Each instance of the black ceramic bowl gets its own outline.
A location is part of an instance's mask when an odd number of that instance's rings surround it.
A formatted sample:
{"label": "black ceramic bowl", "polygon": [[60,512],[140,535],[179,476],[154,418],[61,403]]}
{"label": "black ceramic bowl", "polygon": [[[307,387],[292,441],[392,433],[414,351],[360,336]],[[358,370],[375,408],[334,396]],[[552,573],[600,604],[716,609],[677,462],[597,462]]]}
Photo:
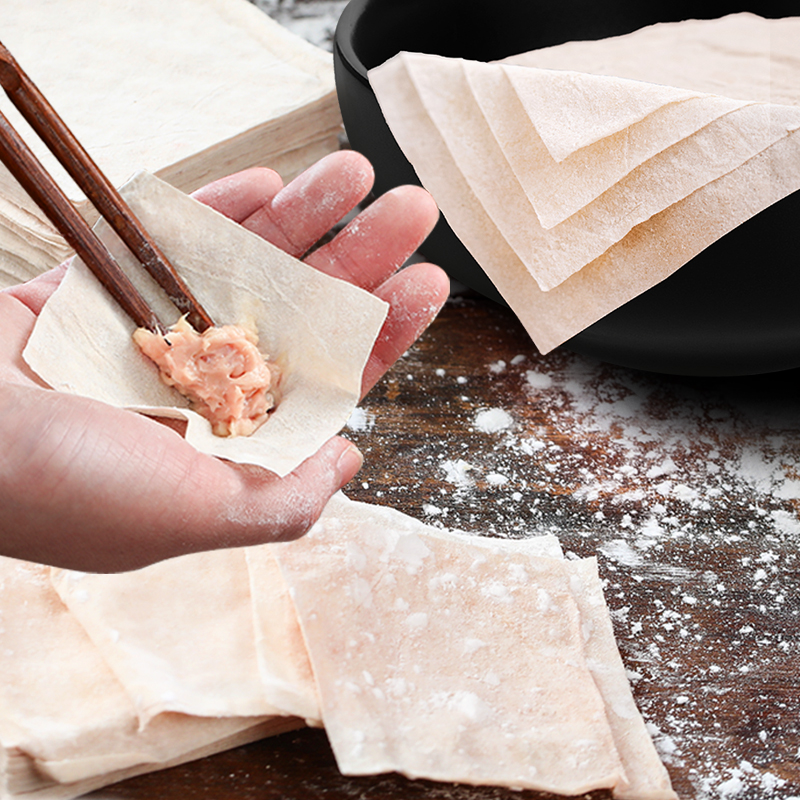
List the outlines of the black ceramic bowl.
{"label": "black ceramic bowl", "polygon": [[[636,369],[691,375],[745,375],[800,367],[800,192],[795,192],[717,241],[666,280],[595,323],[564,345],[572,350]],[[339,99],[349,143],[372,161],[376,171],[376,191],[380,194],[399,184],[420,182],[389,131],[367,79],[367,71],[403,50],[488,61],[536,48],[579,39],[594,39],[627,33],[652,23],[690,18],[711,18],[746,10],[773,18],[799,14],[797,0],[691,0],[361,0],[351,0],[340,18],[335,35],[334,61]],[[443,266],[452,278],[497,301],[504,302],[492,283],[442,218],[422,249],[425,257]]]}

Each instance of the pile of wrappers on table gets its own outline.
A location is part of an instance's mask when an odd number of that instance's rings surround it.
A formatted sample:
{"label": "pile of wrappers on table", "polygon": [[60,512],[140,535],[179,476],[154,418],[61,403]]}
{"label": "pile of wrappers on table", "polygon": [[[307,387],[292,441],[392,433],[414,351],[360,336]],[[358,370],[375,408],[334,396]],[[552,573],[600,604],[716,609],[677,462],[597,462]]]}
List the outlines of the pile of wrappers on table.
{"label": "pile of wrappers on table", "polygon": [[633,700],[614,637],[594,559],[564,559],[554,537],[502,540],[442,531],[387,508],[358,503],[337,494],[311,533],[295,542],[188,555],[125,574],[89,574],[0,559],[3,604],[0,610],[0,724],[2,797],[69,798],[129,776],[178,763],[303,725],[324,725],[341,771],[349,776],[394,771],[435,780],[539,789],[571,795],[606,786],[621,798],[672,798],[669,780]]}

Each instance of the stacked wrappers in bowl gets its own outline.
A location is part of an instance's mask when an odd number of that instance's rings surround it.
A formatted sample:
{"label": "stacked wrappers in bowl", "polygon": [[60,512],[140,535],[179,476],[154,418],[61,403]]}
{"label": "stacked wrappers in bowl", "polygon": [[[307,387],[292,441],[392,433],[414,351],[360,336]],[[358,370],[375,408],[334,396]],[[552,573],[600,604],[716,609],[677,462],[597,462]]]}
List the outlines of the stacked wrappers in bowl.
{"label": "stacked wrappers in bowl", "polygon": [[489,63],[403,52],[368,73],[391,132],[456,233],[516,313],[541,351],[547,352],[678,270],[699,252],[770,205],[800,189],[800,18],[768,20],[746,13],[717,19],[655,25],[629,35],[600,41],[573,42]]}

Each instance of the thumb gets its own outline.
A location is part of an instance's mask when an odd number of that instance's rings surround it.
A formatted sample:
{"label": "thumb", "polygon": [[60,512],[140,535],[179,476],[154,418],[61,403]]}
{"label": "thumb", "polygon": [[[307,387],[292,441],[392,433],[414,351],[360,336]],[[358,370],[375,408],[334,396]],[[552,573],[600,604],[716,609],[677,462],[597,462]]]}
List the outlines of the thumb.
{"label": "thumb", "polygon": [[238,546],[296,539],[307,531],[318,519],[331,496],[353,478],[363,464],[363,456],[354,444],[339,436],[330,440],[289,475],[277,480],[273,474],[243,465],[238,467],[241,483],[240,493],[226,508],[224,526],[235,539],[232,543]]}

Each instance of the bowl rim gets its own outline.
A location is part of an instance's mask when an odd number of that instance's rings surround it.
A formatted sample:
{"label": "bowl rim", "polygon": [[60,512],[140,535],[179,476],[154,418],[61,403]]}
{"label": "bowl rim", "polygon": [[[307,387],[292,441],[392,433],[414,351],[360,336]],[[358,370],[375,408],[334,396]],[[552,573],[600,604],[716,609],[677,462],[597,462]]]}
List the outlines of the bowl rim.
{"label": "bowl rim", "polygon": [[361,18],[363,12],[372,0],[349,0],[338,20],[334,34],[334,46],[339,52],[342,62],[356,78],[368,86],[369,81],[366,67],[357,55],[352,43],[354,30]]}

